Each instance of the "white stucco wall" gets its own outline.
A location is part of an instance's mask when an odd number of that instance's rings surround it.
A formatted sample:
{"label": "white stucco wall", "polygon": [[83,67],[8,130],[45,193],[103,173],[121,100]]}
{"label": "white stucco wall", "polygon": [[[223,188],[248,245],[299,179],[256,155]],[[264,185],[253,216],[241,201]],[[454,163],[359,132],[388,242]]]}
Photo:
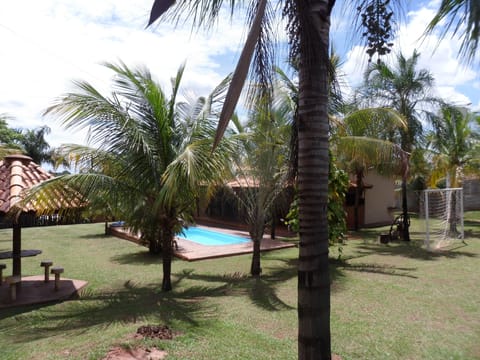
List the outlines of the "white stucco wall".
{"label": "white stucco wall", "polygon": [[365,226],[380,225],[390,224],[393,220],[393,216],[389,208],[395,207],[395,183],[394,178],[382,176],[372,170],[368,172],[364,179],[364,183],[367,184],[374,186],[373,187],[365,191]]}

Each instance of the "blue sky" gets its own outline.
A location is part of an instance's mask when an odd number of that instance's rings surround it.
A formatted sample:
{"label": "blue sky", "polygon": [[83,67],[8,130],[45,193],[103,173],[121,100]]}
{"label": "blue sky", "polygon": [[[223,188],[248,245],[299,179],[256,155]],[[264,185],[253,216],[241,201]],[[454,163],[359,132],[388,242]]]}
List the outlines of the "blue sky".
{"label": "blue sky", "polygon": [[[46,125],[51,127],[52,133],[46,138],[53,147],[65,143],[84,143],[85,133],[64,131],[55,119],[42,117],[43,112],[55,98],[72,89],[71,83],[73,79],[87,80],[103,92],[108,93],[111,73],[99,64],[106,61],[114,62],[120,59],[130,66],[146,65],[168,91],[169,81],[183,61],[188,62],[182,86],[198,95],[208,94],[234,67],[245,33],[242,19],[226,20],[226,15],[219,24],[209,32],[202,31],[192,34],[188,26],[175,28],[170,24],[164,23],[145,30],[152,0],[20,0],[2,5],[0,13],[0,63],[0,113],[7,113],[17,119],[9,124],[16,127],[31,128]],[[401,50],[407,57],[416,49],[422,54],[419,63],[419,67],[429,69],[435,77],[437,94],[459,105],[467,105],[473,110],[480,110],[480,66],[468,67],[460,65],[456,57],[459,41],[448,37],[433,51],[437,44],[436,33],[422,42],[417,41],[440,1],[416,1],[405,17],[405,22],[399,29],[399,37],[395,41],[394,51]],[[341,5],[337,5],[333,16],[331,38],[344,60],[343,70],[350,85],[355,86],[360,82],[364,67],[367,63],[364,49],[358,41],[350,37],[352,26]]]}

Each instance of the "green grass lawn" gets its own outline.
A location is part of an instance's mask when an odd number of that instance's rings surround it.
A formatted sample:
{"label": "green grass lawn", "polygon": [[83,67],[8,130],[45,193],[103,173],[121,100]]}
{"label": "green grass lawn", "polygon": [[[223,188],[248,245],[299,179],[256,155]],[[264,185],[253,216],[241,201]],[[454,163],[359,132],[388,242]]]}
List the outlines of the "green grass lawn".
{"label": "green grass lawn", "polygon": [[[297,350],[296,275],[296,248],[262,254],[263,275],[258,280],[248,277],[250,255],[195,262],[175,261],[173,265],[173,291],[165,294],[159,291],[162,274],[161,259],[149,256],[146,249],[124,240],[103,235],[103,224],[23,228],[23,249],[43,249],[42,256],[22,259],[23,275],[42,274],[41,259],[50,259],[65,268],[65,276],[89,281],[79,299],[59,303],[0,310],[0,359],[102,359],[112,346],[156,346],[166,350],[170,359],[295,359]],[[343,260],[336,260],[337,250],[332,248],[332,313],[331,320],[333,352],[346,359],[480,359],[480,269],[480,212],[466,214],[466,245],[459,242],[443,253],[430,253],[421,248],[421,233],[415,230],[410,244],[401,243],[379,244],[376,237],[386,228],[369,229],[353,234],[343,249]],[[132,338],[138,327],[147,324],[167,324],[180,334],[173,340],[141,340]],[[11,249],[11,230],[0,230],[0,251]],[[9,273],[12,263],[6,260]]]}

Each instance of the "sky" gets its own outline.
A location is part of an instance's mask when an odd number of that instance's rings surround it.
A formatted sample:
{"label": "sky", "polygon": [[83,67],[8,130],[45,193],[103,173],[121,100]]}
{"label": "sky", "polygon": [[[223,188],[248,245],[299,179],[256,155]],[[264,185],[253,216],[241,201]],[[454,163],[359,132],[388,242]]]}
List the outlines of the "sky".
{"label": "sky", "polygon": [[[51,128],[51,132],[46,138],[50,145],[55,147],[65,143],[85,143],[85,133],[65,130],[56,118],[41,115],[61,95],[73,90],[72,80],[86,80],[107,96],[112,73],[104,67],[101,63],[122,61],[129,66],[146,66],[162,85],[167,93],[170,89],[170,80],[183,62],[187,63],[181,88],[199,95],[207,95],[235,66],[245,36],[244,21],[240,18],[230,19],[226,15],[209,31],[192,32],[190,26],[176,26],[164,22],[145,29],[153,0],[16,0],[0,5],[0,112],[13,117],[9,122],[10,127],[31,129],[46,125]],[[456,56],[459,44],[458,39],[448,37],[438,45],[436,33],[420,42],[421,35],[438,6],[439,0],[413,2],[415,7],[408,11],[395,39],[394,52],[401,50],[405,56],[410,56],[415,48],[421,53],[418,69],[426,68],[434,75],[437,94],[455,104],[468,107],[475,111],[480,111],[480,66],[465,66],[460,64]],[[342,68],[346,81],[352,88],[360,83],[367,60],[364,49],[357,39],[351,37],[352,23],[342,7],[337,5],[333,16],[331,38],[344,63]]]}

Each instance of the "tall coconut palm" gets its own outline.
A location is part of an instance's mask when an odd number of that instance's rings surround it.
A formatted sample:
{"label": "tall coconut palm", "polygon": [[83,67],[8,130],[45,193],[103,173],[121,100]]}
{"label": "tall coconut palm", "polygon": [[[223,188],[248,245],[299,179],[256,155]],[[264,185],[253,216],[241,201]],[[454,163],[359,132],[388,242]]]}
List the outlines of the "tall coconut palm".
{"label": "tall coconut palm", "polygon": [[[328,255],[328,232],[326,208],[328,195],[329,149],[328,135],[329,49],[330,16],[336,0],[286,0],[282,2],[264,0],[250,1],[226,1],[230,6],[232,15],[239,8],[248,3],[250,29],[238,63],[233,75],[221,116],[216,142],[221,138],[232,115],[250,67],[250,63],[253,58],[256,77],[260,84],[267,85],[260,88],[261,92],[269,88],[268,84],[273,78],[270,72],[272,68],[268,63],[270,46],[268,41],[272,30],[271,21],[274,15],[273,10],[283,7],[283,13],[288,23],[287,30],[291,44],[291,60],[299,64],[298,141],[298,179],[300,234],[300,247],[298,275],[298,304],[299,326],[298,342],[300,359],[331,359],[330,322],[330,281]],[[155,0],[152,8],[149,24],[153,23],[174,4],[175,14],[186,14],[191,15],[196,25],[209,24],[219,16],[221,7],[225,1],[219,0]],[[362,9],[388,9],[389,1],[360,1]],[[385,39],[391,28],[385,28],[382,21],[374,30]],[[384,42],[379,41],[380,47],[384,46]],[[379,48],[372,51],[384,51]]]}
{"label": "tall coconut palm", "polygon": [[[428,135],[428,146],[431,156],[431,160],[435,167],[430,180],[431,182],[435,182],[440,176],[444,176],[446,180],[446,188],[459,187],[464,172],[477,167],[479,163],[477,151],[480,138],[480,134],[474,132],[473,127],[475,122],[479,121],[480,117],[474,115],[466,110],[454,106],[444,105],[441,109],[439,116],[434,117],[432,123],[433,129]],[[457,233],[456,224],[456,213],[455,198],[452,198],[454,204],[450,208],[448,219],[450,223],[450,233]]]}
{"label": "tall coconut palm", "polygon": [[[407,120],[407,128],[400,130],[400,142],[402,150],[411,155],[423,132],[421,121],[422,107],[426,104],[430,105],[440,101],[430,95],[434,80],[429,71],[425,69],[417,70],[418,59],[420,55],[416,50],[410,58],[406,58],[403,54],[399,53],[395,64],[391,66],[382,62],[370,65],[365,74],[365,81],[360,93],[363,100],[373,101],[377,105],[389,107],[398,111]],[[402,196],[403,230],[403,240],[410,241],[408,219],[407,188],[407,181],[402,181]]]}
{"label": "tall coconut palm", "polygon": [[228,168],[225,142],[221,143],[216,151],[212,152],[212,144],[217,124],[219,108],[227,82],[223,82],[208,98],[200,98],[190,104],[175,102],[184,69],[183,65],[172,82],[172,95],[168,98],[146,68],[131,69],[122,63],[118,64],[106,63],[106,67],[114,72],[112,84],[112,94],[108,97],[103,95],[87,82],[75,81],[76,91],[62,96],[48,109],[46,113],[60,119],[67,128],[73,130],[83,128],[89,129],[89,142],[94,148],[84,149],[76,148],[74,157],[83,163],[84,172],[59,177],[40,185],[26,200],[34,198],[48,210],[50,205],[43,194],[70,189],[81,195],[84,200],[97,204],[100,198],[110,205],[110,211],[125,220],[134,232],[140,232],[152,251],[161,251],[163,264],[162,291],[171,290],[171,268],[174,237],[192,217],[195,200],[200,194],[201,189],[213,181],[221,179]]}
{"label": "tall coconut palm", "polygon": [[444,105],[441,109],[440,114],[432,119],[433,129],[427,135],[430,158],[435,167],[430,180],[433,186],[439,178],[444,177],[446,180],[446,187],[459,187],[461,183],[461,176],[467,171],[476,169],[479,162],[476,152],[480,139],[480,134],[474,131],[474,126],[476,122],[480,121],[480,116],[474,114],[464,109],[448,105]]}

